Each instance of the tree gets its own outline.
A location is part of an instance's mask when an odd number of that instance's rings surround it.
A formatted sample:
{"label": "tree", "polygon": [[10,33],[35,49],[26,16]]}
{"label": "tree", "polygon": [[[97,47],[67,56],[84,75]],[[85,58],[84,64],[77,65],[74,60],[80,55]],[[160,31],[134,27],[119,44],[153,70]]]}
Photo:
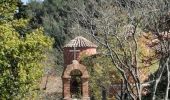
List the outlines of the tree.
{"label": "tree", "polygon": [[78,3],[79,5],[80,3],[80,7],[83,3],[83,0],[75,1],[71,2],[63,0],[51,1],[53,0],[44,0],[44,2],[38,3],[40,2],[33,1],[28,4],[29,9],[30,13],[30,15],[32,18],[31,22],[31,26],[36,27],[43,26],[46,33],[47,34],[50,36],[54,37],[55,41],[54,47],[55,46],[61,53],[63,45],[67,42],[65,41],[68,40],[74,37],[74,34],[79,34],[77,33],[71,33],[69,29],[70,29],[75,22],[74,22],[75,20],[73,16],[72,15],[72,9],[70,9]]}
{"label": "tree", "polygon": [[[83,12],[75,7],[75,13],[79,13],[82,18],[81,23],[82,21],[84,25],[88,25],[88,29],[86,28],[85,32],[92,35],[95,40],[105,49],[104,53],[109,56],[112,61],[113,66],[117,68],[123,80],[122,87],[123,85],[122,92],[118,95],[119,99],[137,99],[142,100],[143,87],[146,85],[150,85],[151,83],[155,83],[154,91],[153,89],[151,92],[153,99],[157,96],[155,95],[160,78],[164,68],[167,67],[167,73],[169,72],[169,59],[169,54],[166,52],[169,52],[169,39],[164,39],[160,38],[159,40],[163,42],[162,47],[167,49],[160,54],[163,58],[157,58],[160,62],[159,68],[157,70],[157,74],[154,80],[146,82],[148,84],[143,83],[140,77],[140,67],[141,69],[139,52],[142,47],[139,47],[138,40],[142,32],[151,31],[154,36],[155,31],[159,39],[161,36],[160,32],[169,30],[167,24],[167,20],[161,19],[168,15],[168,7],[169,1],[158,0],[156,1],[139,1],[116,0],[114,1],[102,1],[98,2],[92,1],[88,3],[91,7],[90,13],[86,11]],[[167,82],[166,85],[167,85],[164,91],[165,95],[163,98],[168,99],[169,87],[169,75],[167,74],[166,78]],[[95,12],[98,12],[99,17],[92,17]],[[166,37],[168,37],[169,35],[168,31]],[[162,27],[166,25],[166,28]],[[161,53],[162,52],[163,49],[161,49]],[[161,61],[162,63],[164,65],[161,65]]]}
{"label": "tree", "polygon": [[24,3],[20,0],[19,0],[17,4],[17,11],[14,15],[15,20],[16,19],[20,19],[23,18],[24,19],[28,19],[29,18],[27,10],[28,10],[28,6],[23,4]]}
{"label": "tree", "polygon": [[[161,72],[165,71],[165,66],[168,70],[169,63],[167,63],[169,58],[169,40],[160,38],[162,37],[160,33],[165,31],[169,31],[169,15],[168,17],[169,11],[169,0],[156,0],[152,1],[144,0],[104,0],[100,0],[92,1],[90,0],[86,1],[82,0],[78,4],[77,1],[71,2],[60,0],[62,1],[55,1],[47,0],[44,5],[48,4],[47,6],[51,4],[49,8],[47,7],[46,11],[45,15],[53,15],[44,17],[46,26],[45,26],[49,34],[56,35],[54,29],[55,28],[58,33],[71,33],[72,29],[77,29],[76,27],[78,26],[82,33],[85,33],[94,38],[99,44],[103,48],[104,48],[102,52],[111,60],[113,67],[115,67],[121,75],[122,81],[122,92],[117,94],[118,99],[137,99],[141,100],[142,98],[143,86],[145,85],[149,85],[154,82],[154,90],[151,89],[152,99],[156,99],[156,92],[158,84],[162,76]],[[143,83],[140,78],[140,68],[145,64],[141,64],[141,59],[146,60],[144,56],[141,52],[142,48],[138,42],[140,36],[142,32],[148,33],[150,32],[154,35],[156,35],[160,42],[163,53],[158,57],[160,64],[157,70],[156,77],[154,77],[154,80],[148,81],[147,84]],[[167,85],[165,96],[163,98],[167,99],[169,90],[168,85],[169,87],[169,81],[165,84]],[[169,80],[168,75],[164,77],[166,80]],[[61,41],[62,38],[58,39],[56,37],[56,41]],[[60,48],[61,44],[55,45]],[[49,12],[58,12],[52,14]],[[165,52],[163,48],[167,49]],[[46,27],[50,25],[52,27]],[[59,26],[56,25],[57,22]],[[159,57],[162,57],[161,60]],[[168,73],[170,72],[167,70]],[[129,77],[131,80],[130,82]],[[57,28],[54,27],[57,26]]]}
{"label": "tree", "polygon": [[10,0],[6,0],[1,2],[0,3],[0,9],[6,9],[2,11],[1,15],[2,17],[0,23],[1,21],[0,30],[0,98],[3,99],[24,99],[22,98],[29,99],[34,98],[38,94],[40,77],[41,77],[43,70],[42,61],[44,61],[46,51],[47,53],[52,44],[52,39],[44,35],[44,32],[42,28],[40,28],[33,30],[29,31],[25,31],[25,35],[22,35],[19,30],[25,29],[26,28],[28,24],[28,20],[19,19],[13,20],[14,16],[17,5],[17,1],[12,0],[13,2]]}
{"label": "tree", "polygon": [[27,14],[31,17],[30,24],[31,28],[44,27],[44,30],[46,34],[54,38],[55,41],[54,46],[54,50],[53,55],[55,55],[55,58],[59,58],[58,59],[54,59],[56,68],[57,69],[57,73],[61,74],[63,67],[63,60],[60,59],[63,59],[63,48],[64,44],[76,36],[81,35],[87,38],[91,39],[91,36],[88,35],[82,31],[81,30],[80,24],[78,24],[80,15],[75,13],[74,9],[71,9],[77,6],[79,10],[80,9],[83,10],[84,3],[86,3],[89,1],[80,0],[76,0],[71,2],[66,0],[45,0],[42,2],[31,1],[31,2],[27,4],[28,8],[27,12],[30,12]]}
{"label": "tree", "polygon": [[91,98],[93,98],[95,100],[99,100],[109,98],[116,99],[113,97],[114,93],[118,90],[107,91],[112,87],[111,85],[112,83],[117,84],[119,84],[121,81],[121,75],[118,71],[114,66],[111,61],[111,59],[107,56],[109,55],[99,54],[88,57],[82,58],[81,63],[82,63],[87,66],[88,71],[90,75],[90,82],[89,80],[90,88],[90,92]]}

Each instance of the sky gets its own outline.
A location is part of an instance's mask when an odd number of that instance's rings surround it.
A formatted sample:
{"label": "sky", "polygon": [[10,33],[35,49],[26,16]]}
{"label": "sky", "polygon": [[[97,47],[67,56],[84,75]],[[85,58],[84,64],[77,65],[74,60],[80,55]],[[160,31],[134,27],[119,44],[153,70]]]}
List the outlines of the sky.
{"label": "sky", "polygon": [[21,0],[25,5],[28,1],[29,0]]}
{"label": "sky", "polygon": [[[21,0],[25,5],[27,3],[32,0]],[[43,0],[34,0],[37,1],[45,1]]]}

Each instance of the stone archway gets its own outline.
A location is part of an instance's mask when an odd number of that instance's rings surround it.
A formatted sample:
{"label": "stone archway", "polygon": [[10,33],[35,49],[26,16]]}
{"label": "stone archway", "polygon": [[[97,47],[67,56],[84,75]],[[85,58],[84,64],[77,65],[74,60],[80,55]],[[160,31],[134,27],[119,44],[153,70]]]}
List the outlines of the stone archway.
{"label": "stone archway", "polygon": [[71,77],[71,72],[74,70],[78,70],[80,71],[82,75],[81,76],[82,86],[81,90],[82,88],[82,98],[80,99],[84,100],[88,100],[90,99],[89,96],[89,92],[88,88],[89,89],[88,85],[88,81],[89,77],[86,67],[84,65],[80,64],[79,63],[77,60],[73,60],[73,63],[67,66],[65,69],[62,77],[63,81],[63,94],[64,100],[71,100],[71,93],[70,91],[71,87],[70,89],[71,85],[70,87]]}

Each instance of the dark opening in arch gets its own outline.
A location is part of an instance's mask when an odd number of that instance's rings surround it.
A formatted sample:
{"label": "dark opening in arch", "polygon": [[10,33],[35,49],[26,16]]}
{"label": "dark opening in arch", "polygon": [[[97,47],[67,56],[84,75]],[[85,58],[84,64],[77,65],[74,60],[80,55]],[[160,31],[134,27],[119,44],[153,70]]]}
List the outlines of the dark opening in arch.
{"label": "dark opening in arch", "polygon": [[72,71],[71,70],[70,77],[71,75],[70,88],[71,97],[74,98],[81,98],[82,94],[82,79],[81,78],[82,74],[80,70],[76,69]]}

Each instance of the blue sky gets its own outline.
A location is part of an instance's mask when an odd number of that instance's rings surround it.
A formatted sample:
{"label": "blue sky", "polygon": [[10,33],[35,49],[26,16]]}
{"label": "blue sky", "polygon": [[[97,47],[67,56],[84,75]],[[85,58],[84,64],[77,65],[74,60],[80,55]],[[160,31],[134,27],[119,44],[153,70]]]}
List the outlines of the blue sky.
{"label": "blue sky", "polygon": [[21,0],[25,5],[28,1],[29,0]]}
{"label": "blue sky", "polygon": [[[21,0],[25,5],[27,3],[32,0]],[[33,0],[36,1],[45,1],[43,0]]]}
{"label": "blue sky", "polygon": [[20,0],[25,3],[23,4],[25,4],[29,1],[27,0]]}

